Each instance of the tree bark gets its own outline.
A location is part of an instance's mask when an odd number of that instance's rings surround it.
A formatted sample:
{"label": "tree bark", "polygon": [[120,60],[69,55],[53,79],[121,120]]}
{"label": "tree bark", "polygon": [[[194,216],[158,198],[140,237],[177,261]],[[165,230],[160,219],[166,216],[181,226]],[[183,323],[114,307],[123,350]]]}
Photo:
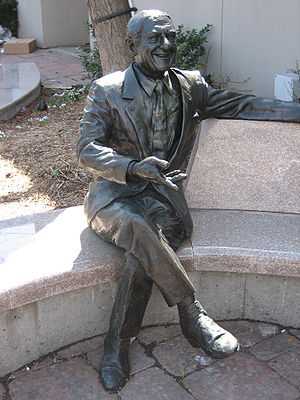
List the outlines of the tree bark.
{"label": "tree bark", "polygon": [[103,73],[106,74],[119,70],[125,69],[132,61],[132,57],[126,45],[125,40],[127,32],[127,24],[130,17],[130,14],[115,17],[106,21],[98,23],[96,21],[97,18],[101,18],[116,12],[121,12],[129,9],[128,0],[88,0],[88,4],[98,47],[100,56]]}

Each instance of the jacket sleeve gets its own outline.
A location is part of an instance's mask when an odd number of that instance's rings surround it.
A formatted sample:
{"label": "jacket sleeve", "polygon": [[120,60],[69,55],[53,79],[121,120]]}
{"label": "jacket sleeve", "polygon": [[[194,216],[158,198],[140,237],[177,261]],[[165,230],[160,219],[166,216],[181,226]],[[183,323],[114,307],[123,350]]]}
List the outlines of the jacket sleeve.
{"label": "jacket sleeve", "polygon": [[119,154],[108,145],[110,136],[112,131],[112,124],[113,118],[111,109],[104,90],[97,82],[94,82],[88,94],[86,108],[85,106],[83,117],[80,123],[80,137],[77,146],[77,153],[80,165],[96,176],[100,176],[111,181],[122,184],[126,184],[126,174],[129,163],[133,160],[129,157],[124,156]]}
{"label": "jacket sleeve", "polygon": [[227,90],[220,90],[209,87],[206,108],[204,115],[204,119],[213,117],[217,118],[232,119],[256,120],[271,121],[300,122],[300,104],[256,97],[252,95],[238,93]]}

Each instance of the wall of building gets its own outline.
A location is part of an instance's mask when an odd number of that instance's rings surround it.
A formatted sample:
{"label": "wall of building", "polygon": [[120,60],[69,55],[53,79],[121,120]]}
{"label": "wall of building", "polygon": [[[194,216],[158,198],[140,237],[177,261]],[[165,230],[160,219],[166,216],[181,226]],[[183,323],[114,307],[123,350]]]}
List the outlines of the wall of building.
{"label": "wall of building", "polygon": [[88,12],[86,0],[42,0],[42,16],[44,31],[44,47],[48,47],[72,45],[81,45],[89,42],[88,19]]}
{"label": "wall of building", "polygon": [[86,0],[19,0],[18,13],[19,11],[19,24],[20,22],[19,33],[19,37],[32,37],[36,38],[39,47],[72,46],[82,45],[89,41],[88,22],[88,12]]}
{"label": "wall of building", "polygon": [[19,28],[18,33],[19,37],[34,38],[37,40],[38,46],[42,46],[44,42],[44,35],[42,23],[42,19],[41,0],[18,0],[18,8]]}
{"label": "wall of building", "polygon": [[247,83],[231,85],[235,88],[245,90],[251,90],[259,96],[274,97],[274,77],[276,73],[284,72],[289,68],[295,67],[296,61],[300,59],[300,26],[299,22],[300,10],[300,0],[275,0],[271,2],[256,0],[247,1],[243,0],[212,0],[208,1],[190,0],[183,1],[179,0],[133,0],[134,5],[139,9],[156,8],[168,11],[174,19],[177,24],[183,24],[188,27],[200,27],[208,23],[212,23],[214,27],[208,41],[212,47],[209,62],[209,70],[219,77],[230,77],[232,81],[240,82],[250,78]]}

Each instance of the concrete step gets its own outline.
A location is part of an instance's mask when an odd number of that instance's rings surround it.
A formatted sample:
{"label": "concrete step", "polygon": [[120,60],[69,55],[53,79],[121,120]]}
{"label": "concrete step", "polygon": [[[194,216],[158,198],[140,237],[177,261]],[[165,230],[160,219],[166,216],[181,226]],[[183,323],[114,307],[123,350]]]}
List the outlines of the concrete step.
{"label": "concrete step", "polygon": [[14,64],[0,64],[0,120],[7,120],[11,118],[25,106],[26,106],[33,102],[40,94],[40,84],[41,80],[40,73],[35,63],[16,63]]}

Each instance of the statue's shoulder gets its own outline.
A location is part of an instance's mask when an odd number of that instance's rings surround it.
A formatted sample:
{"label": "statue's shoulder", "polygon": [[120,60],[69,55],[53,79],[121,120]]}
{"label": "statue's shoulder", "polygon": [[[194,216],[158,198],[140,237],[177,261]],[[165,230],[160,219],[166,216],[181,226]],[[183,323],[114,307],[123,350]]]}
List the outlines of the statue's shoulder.
{"label": "statue's shoulder", "polygon": [[200,71],[196,70],[183,70],[175,68],[172,68],[173,72],[179,77],[180,76],[181,83],[189,92],[194,100],[194,103],[197,109],[204,110],[207,104],[208,92],[208,86],[205,80],[201,75]]}
{"label": "statue's shoulder", "polygon": [[93,82],[93,84],[97,87],[102,88],[105,90],[113,89],[117,89],[121,87],[124,81],[125,73],[125,71],[118,71],[105,75],[98,79]]}
{"label": "statue's shoulder", "polygon": [[176,75],[179,75],[185,79],[188,84],[192,86],[197,85],[203,85],[207,87],[207,84],[200,71],[198,70],[184,70],[176,68],[172,68],[173,72],[175,72]]}

